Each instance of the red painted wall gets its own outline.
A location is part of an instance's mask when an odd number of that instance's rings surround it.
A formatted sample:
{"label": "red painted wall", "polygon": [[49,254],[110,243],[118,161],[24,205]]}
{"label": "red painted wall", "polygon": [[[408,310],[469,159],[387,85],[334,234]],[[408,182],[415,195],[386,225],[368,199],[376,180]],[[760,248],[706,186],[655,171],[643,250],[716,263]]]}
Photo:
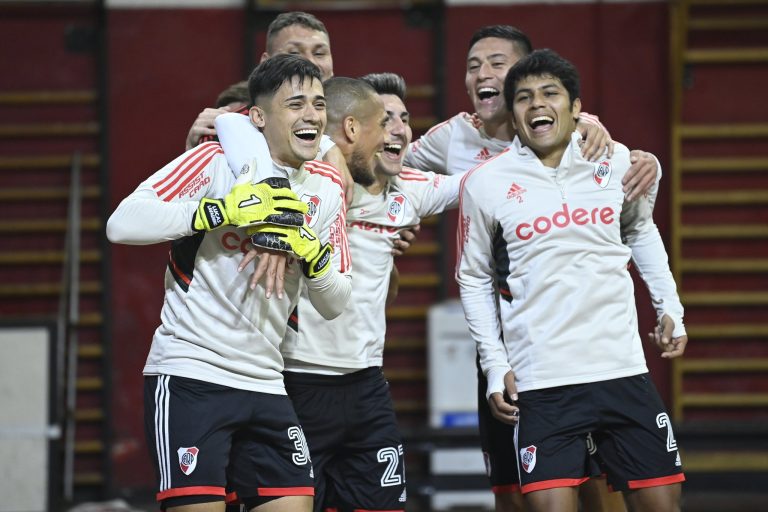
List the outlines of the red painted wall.
{"label": "red painted wall", "polygon": [[[203,107],[212,103],[220,90],[242,77],[244,22],[239,10],[112,10],[108,16],[110,136],[109,150],[110,194],[113,207],[148,175],[181,152],[189,125]],[[615,138],[633,147],[653,151],[664,164],[668,153],[667,6],[662,3],[629,4],[527,5],[512,7],[455,7],[446,12],[446,42],[438,50],[446,53],[446,113],[470,109],[463,83],[467,41],[474,30],[484,24],[507,23],[515,25],[529,33],[536,47],[551,47],[573,61],[582,73],[585,110],[600,116]],[[113,246],[112,259],[114,478],[117,489],[151,488],[153,479],[143,439],[141,371],[153,331],[158,324],[167,246],[133,247]],[[318,13],[331,32],[337,75],[355,75],[378,71],[399,71],[410,84],[423,84],[430,78],[432,48],[429,34],[421,29],[405,26],[400,11]],[[649,352],[649,363],[663,394],[666,389],[666,366],[655,364],[659,356]],[[657,220],[665,234],[668,214],[664,189],[657,206]],[[642,296],[641,327],[647,330],[653,321],[647,298]],[[263,38],[259,34],[256,56],[263,51]]]}

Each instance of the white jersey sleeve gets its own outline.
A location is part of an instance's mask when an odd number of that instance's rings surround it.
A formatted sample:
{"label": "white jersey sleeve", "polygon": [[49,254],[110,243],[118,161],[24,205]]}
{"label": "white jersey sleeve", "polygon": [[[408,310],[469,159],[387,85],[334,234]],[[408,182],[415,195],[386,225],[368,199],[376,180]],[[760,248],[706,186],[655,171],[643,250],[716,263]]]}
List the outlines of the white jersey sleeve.
{"label": "white jersey sleeve", "polygon": [[448,157],[453,128],[452,118],[433,127],[423,135],[419,139],[408,146],[404,160],[404,164],[410,167],[421,169],[428,169],[443,174],[448,174],[447,156]]}
{"label": "white jersey sleeve", "polygon": [[192,228],[193,218],[200,200],[204,197],[224,197],[231,185],[229,174],[223,172],[226,165],[220,145],[214,142],[208,142],[189,150],[166,165],[140,184],[137,189],[122,201],[108,220],[106,230],[108,239],[115,243],[138,245],[144,245],[179,239],[196,233]]}
{"label": "white jersey sleeve", "polygon": [[[658,319],[667,313],[674,322],[673,337],[678,337],[686,334],[683,320],[684,310],[678,295],[676,285],[668,264],[668,257],[658,230],[652,219],[653,209],[658,192],[658,179],[661,174],[661,167],[656,160],[658,167],[657,180],[647,195],[636,199],[631,205],[625,204],[622,216],[622,233],[624,241],[632,250],[632,259],[641,277],[649,291]],[[625,230],[624,226],[625,222],[629,224]]]}
{"label": "white jersey sleeve", "polygon": [[458,256],[456,272],[456,279],[460,289],[460,295],[470,332],[477,345],[481,367],[488,380],[486,397],[493,393],[504,391],[504,375],[511,370],[502,336],[498,304],[494,282],[493,249],[493,237],[496,230],[496,223],[483,207],[486,203],[483,197],[478,197],[472,186],[472,181],[480,178],[476,176],[477,172],[469,172],[462,181],[460,196],[460,216],[457,237]]}
{"label": "white jersey sleeve", "polygon": [[418,217],[422,218],[441,213],[448,209],[452,209],[458,207],[460,185],[463,174],[449,176],[407,168],[403,168],[400,174],[395,178],[398,188],[403,190],[412,201]]}

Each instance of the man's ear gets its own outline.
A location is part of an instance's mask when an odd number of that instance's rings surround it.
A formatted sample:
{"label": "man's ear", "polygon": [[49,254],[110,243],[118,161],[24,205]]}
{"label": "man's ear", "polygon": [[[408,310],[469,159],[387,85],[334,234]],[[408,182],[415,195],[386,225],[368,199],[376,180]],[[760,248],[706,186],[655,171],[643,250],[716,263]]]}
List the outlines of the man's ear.
{"label": "man's ear", "polygon": [[348,141],[352,143],[356,142],[358,140],[360,132],[360,126],[358,120],[351,116],[346,116],[342,121],[342,125],[344,132],[344,134]]}
{"label": "man's ear", "polygon": [[252,123],[259,129],[263,129],[265,125],[265,114],[262,108],[258,106],[252,106],[249,110],[249,117]]}
{"label": "man's ear", "polygon": [[576,98],[573,103],[572,110],[574,119],[578,120],[581,110],[581,103],[580,98]]}
{"label": "man's ear", "polygon": [[266,51],[262,53],[259,63],[261,63],[268,59],[270,56]]}

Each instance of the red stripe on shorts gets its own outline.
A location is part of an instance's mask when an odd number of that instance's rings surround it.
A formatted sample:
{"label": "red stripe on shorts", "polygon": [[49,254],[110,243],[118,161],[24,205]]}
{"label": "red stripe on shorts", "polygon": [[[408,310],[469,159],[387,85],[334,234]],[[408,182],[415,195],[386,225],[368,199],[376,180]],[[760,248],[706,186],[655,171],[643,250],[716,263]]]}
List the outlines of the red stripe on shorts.
{"label": "red stripe on shorts", "polygon": [[259,488],[257,491],[259,496],[314,496],[314,487],[289,487],[287,488]]}
{"label": "red stripe on shorts", "polygon": [[206,486],[192,486],[190,487],[185,487],[169,489],[158,493],[156,496],[157,501],[161,501],[165,499],[183,496],[204,495],[224,496],[226,495],[224,487]]}
{"label": "red stripe on shorts", "polygon": [[655,478],[640,480],[634,480],[628,481],[628,485],[629,489],[636,489],[660,486],[686,481],[684,473],[677,474],[664,477]]}
{"label": "red stripe on shorts", "polygon": [[568,487],[572,487],[577,486],[590,479],[588,477],[584,477],[582,478],[571,478],[547,480],[536,482],[522,486],[521,491],[524,494],[530,492],[555,488]]}

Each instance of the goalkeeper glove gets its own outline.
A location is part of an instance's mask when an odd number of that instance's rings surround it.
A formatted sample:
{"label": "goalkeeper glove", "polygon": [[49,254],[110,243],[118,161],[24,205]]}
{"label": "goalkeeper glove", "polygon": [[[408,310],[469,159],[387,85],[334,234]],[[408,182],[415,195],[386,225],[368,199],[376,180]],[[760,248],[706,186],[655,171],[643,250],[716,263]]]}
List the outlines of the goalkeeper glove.
{"label": "goalkeeper glove", "polygon": [[301,226],[304,222],[304,215],[308,209],[307,205],[298,199],[295,193],[291,191],[288,179],[272,177],[255,184],[247,183],[235,185],[229,193],[223,199],[203,198],[200,202],[193,218],[193,229],[197,231],[208,231],[224,225],[247,226],[265,222],[288,226]]}
{"label": "goalkeeper glove", "polygon": [[293,253],[301,260],[302,269],[305,276],[312,279],[323,276],[330,270],[333,248],[329,243],[322,244],[316,234],[306,225],[299,227],[288,227],[269,224],[250,227],[247,231],[250,235],[252,244],[257,247]]}

